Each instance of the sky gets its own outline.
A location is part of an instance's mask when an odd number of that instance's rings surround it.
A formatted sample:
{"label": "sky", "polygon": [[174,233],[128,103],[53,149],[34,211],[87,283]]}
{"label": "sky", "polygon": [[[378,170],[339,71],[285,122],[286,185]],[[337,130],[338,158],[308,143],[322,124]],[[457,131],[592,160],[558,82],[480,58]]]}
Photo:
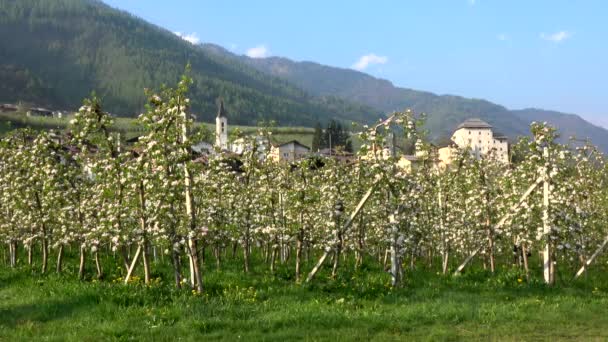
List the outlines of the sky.
{"label": "sky", "polygon": [[122,9],[173,32],[194,43],[214,43],[240,54],[258,58],[280,56],[299,61],[313,61],[327,65],[358,70],[388,80],[401,87],[489,100],[511,109],[540,108],[578,114],[594,123],[608,128],[608,1],[604,0],[347,0],[221,0],[104,0],[111,6]]}

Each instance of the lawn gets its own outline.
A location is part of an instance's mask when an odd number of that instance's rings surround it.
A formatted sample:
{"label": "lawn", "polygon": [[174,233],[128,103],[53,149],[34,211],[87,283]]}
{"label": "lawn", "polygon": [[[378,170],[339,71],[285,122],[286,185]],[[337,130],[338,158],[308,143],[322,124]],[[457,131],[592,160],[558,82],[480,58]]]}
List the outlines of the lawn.
{"label": "lawn", "polygon": [[[0,264],[0,341],[39,340],[95,341],[100,340],[277,340],[557,340],[608,340],[608,286],[605,269],[595,269],[587,278],[577,282],[561,279],[556,287],[548,288],[537,280],[526,282],[518,269],[502,269],[495,276],[479,268],[457,277],[439,275],[434,271],[421,268],[407,273],[404,289],[392,290],[388,285],[389,277],[371,261],[355,272],[351,264],[343,265],[338,279],[330,280],[325,270],[309,285],[297,285],[293,283],[292,265],[280,265],[273,276],[258,259],[250,275],[243,275],[239,261],[227,261],[218,271],[212,258],[205,265],[205,294],[199,297],[187,289],[176,290],[171,286],[170,269],[163,263],[152,264],[154,283],[146,288],[138,277],[130,286],[119,283],[122,272],[113,258],[103,260],[106,279],[78,281],[76,260],[69,259],[63,274],[40,275],[37,266],[34,272],[26,264],[13,271]],[[90,278],[94,273],[93,266],[89,265]]]}
{"label": "lawn", "polygon": [[[55,130],[62,131],[66,129],[71,119],[71,114],[60,119],[49,117],[28,117],[23,113],[0,113],[0,137],[13,129],[28,127],[37,130]],[[314,129],[305,127],[276,127],[272,129],[273,134],[273,138],[276,142],[281,143],[293,140],[298,140],[302,143],[310,147],[312,143]],[[116,117],[113,129],[121,132],[127,139],[144,134],[144,130],[133,118]],[[229,125],[229,129],[230,133],[237,129],[246,134],[251,134],[257,132],[258,127],[252,126],[247,126]],[[205,127],[210,132],[215,132],[215,123],[205,123],[197,122],[195,127]]]}

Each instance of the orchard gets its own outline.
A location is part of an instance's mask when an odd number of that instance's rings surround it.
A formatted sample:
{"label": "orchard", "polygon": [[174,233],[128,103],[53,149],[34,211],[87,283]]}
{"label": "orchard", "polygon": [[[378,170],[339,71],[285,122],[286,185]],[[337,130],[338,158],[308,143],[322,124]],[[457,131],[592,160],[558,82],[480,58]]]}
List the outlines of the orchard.
{"label": "orchard", "polygon": [[[205,293],[205,269],[213,267],[219,270],[231,259],[242,263],[243,278],[256,269],[267,269],[272,275],[280,264],[287,268],[297,284],[315,283],[320,271],[334,279],[348,267],[356,270],[369,263],[381,266],[392,289],[404,286],[408,270],[424,267],[449,278],[466,272],[472,264],[494,273],[500,268],[519,269],[529,282],[535,278],[551,286],[558,279],[570,280],[592,270],[595,264],[606,261],[602,253],[608,242],[608,177],[604,155],[588,142],[559,143],[557,130],[545,124],[532,123],[530,136],[521,138],[511,149],[512,163],[506,164],[490,158],[475,159],[468,150],[461,150],[447,167],[438,167],[434,150],[424,134],[422,117],[408,111],[396,113],[373,127],[363,127],[359,137],[363,143],[354,163],[341,163],[329,158],[312,157],[289,163],[274,163],[262,155],[271,148],[258,148],[254,138],[240,157],[220,151],[205,158],[196,157],[190,147],[202,138],[194,129],[187,93],[191,81],[185,76],[174,89],[165,88],[158,93],[149,93],[148,109],[137,118],[146,131],[133,146],[127,146],[122,136],[112,129],[113,121],[96,97],[86,100],[71,122],[67,134],[16,129],[0,141],[0,229],[5,267],[14,268],[27,263],[37,273],[64,272],[67,263],[77,263],[79,279],[85,279],[90,271],[98,281],[108,280],[103,260],[112,259],[120,265],[121,281],[128,285],[137,274],[147,286],[153,283],[153,268],[162,262],[171,266],[172,274],[163,279],[178,288],[187,287],[199,294]],[[398,165],[398,155],[389,147],[396,131],[416,143],[418,163],[408,171]],[[271,132],[261,128],[259,134],[267,137]]]}

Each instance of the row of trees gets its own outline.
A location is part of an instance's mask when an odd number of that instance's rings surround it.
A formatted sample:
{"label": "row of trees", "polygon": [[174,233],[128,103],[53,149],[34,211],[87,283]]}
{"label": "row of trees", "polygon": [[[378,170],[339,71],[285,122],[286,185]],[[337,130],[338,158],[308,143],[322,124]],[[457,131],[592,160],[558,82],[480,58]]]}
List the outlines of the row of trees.
{"label": "row of trees", "polygon": [[[62,272],[66,247],[76,247],[80,254],[79,275],[84,278],[86,264],[94,264],[98,277],[104,276],[100,257],[121,257],[127,282],[138,266],[143,269],[145,283],[150,283],[150,250],[162,250],[172,262],[175,286],[181,287],[185,277],[195,291],[203,291],[202,255],[211,253],[219,269],[225,257],[240,253],[245,274],[255,267],[266,267],[274,271],[278,263],[291,263],[296,281],[311,281],[326,263],[330,263],[332,276],[339,274],[343,258],[354,258],[357,268],[364,262],[379,262],[390,271],[393,287],[403,284],[403,268],[440,259],[442,273],[461,270],[474,259],[492,271],[499,265],[519,265],[531,278],[528,256],[541,252],[551,284],[558,270],[567,275],[584,266],[589,266],[607,244],[607,173],[603,155],[589,144],[575,148],[556,143],[556,130],[542,124],[532,124],[532,138],[524,138],[512,148],[525,157],[519,164],[505,165],[488,158],[477,160],[466,150],[458,151],[453,162],[444,170],[439,167],[433,151],[418,128],[422,125],[411,112],[398,113],[359,134],[363,142],[356,165],[346,165],[330,160],[302,160],[292,164],[262,162],[255,147],[244,152],[238,163],[220,154],[204,159],[193,156],[190,147],[196,142],[186,96],[190,80],[184,77],[176,89],[165,89],[157,94],[150,93],[147,111],[138,118],[146,131],[133,148],[125,148],[119,134],[112,132],[112,118],[103,111],[97,98],[87,100],[71,122],[67,137],[18,129],[0,142],[0,238],[6,243],[11,266],[17,266],[21,250],[27,251],[27,262],[33,264],[34,250],[40,249],[41,272],[48,272],[50,256],[55,257],[56,272]],[[416,142],[419,160],[411,172],[398,166],[399,157],[386,148],[395,125],[409,139]],[[263,256],[264,264],[252,264],[252,252]],[[314,267],[303,261],[319,257]]]}
{"label": "row of trees", "polygon": [[331,119],[324,130],[320,124],[321,123],[317,123],[314,130],[312,144],[311,148],[313,152],[328,148],[335,149],[342,149],[349,152],[353,152],[352,142],[350,138],[350,133],[341,123]]}

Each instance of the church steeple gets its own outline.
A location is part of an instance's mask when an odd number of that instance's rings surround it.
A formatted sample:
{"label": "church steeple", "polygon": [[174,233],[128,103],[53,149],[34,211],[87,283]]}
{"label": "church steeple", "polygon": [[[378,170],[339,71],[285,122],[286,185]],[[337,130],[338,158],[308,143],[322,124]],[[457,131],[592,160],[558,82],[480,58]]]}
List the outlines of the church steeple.
{"label": "church steeple", "polygon": [[227,135],[228,130],[227,113],[224,107],[223,100],[220,99],[218,109],[216,120],[216,138],[215,145],[221,149],[228,149],[228,133]]}
{"label": "church steeple", "polygon": [[219,104],[218,113],[217,111],[217,116],[218,118],[223,117],[227,117],[226,112],[224,107],[224,103],[223,100],[220,99]]}

